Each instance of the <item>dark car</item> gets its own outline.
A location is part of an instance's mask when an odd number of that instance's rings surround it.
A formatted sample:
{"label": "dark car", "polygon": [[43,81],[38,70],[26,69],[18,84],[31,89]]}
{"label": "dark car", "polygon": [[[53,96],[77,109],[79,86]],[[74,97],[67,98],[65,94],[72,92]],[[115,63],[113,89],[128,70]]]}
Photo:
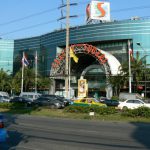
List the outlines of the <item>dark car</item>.
{"label": "dark car", "polygon": [[102,101],[102,103],[106,104],[108,106],[112,106],[117,107],[119,105],[119,101],[117,100],[105,99],[107,100]]}
{"label": "dark car", "polygon": [[40,97],[32,102],[32,105],[37,106],[47,106],[51,108],[64,108],[64,103],[56,99],[51,99],[48,97],[41,97],[43,96]]}
{"label": "dark car", "polygon": [[5,142],[7,137],[7,132],[5,128],[4,127],[4,118],[2,114],[0,114],[0,142]]}
{"label": "dark car", "polygon": [[69,99],[67,99],[62,96],[54,95],[45,94],[43,95],[42,96],[42,97],[46,97],[46,98],[58,100],[64,103],[65,106],[67,106],[71,104],[73,102]]}
{"label": "dark car", "polygon": [[27,98],[17,96],[13,98],[9,101],[12,103],[18,103],[27,104],[28,106],[32,104],[32,100],[31,100]]}

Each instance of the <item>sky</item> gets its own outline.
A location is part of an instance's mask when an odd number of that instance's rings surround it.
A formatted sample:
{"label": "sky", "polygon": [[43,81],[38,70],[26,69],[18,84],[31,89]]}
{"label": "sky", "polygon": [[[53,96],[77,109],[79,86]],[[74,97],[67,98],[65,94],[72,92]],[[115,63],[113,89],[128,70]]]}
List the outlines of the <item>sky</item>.
{"label": "sky", "polygon": [[[61,28],[61,27],[65,28],[66,24],[65,20],[58,21],[58,20],[61,16],[61,9],[58,9],[59,6],[61,6],[62,2],[66,3],[66,0],[0,0],[0,37],[3,39],[18,39],[32,37],[37,36],[57,30]],[[130,18],[135,16],[144,17],[144,18],[149,17],[150,19],[150,0],[101,0],[110,2],[111,12],[111,19],[115,20],[119,20],[130,19]],[[77,3],[78,5],[70,7],[70,15],[75,15],[79,16],[71,19],[70,20],[70,26],[74,26],[85,25],[86,23],[86,8],[87,4],[92,0],[70,0],[70,3]],[[66,12],[65,7],[62,11],[64,16]]]}

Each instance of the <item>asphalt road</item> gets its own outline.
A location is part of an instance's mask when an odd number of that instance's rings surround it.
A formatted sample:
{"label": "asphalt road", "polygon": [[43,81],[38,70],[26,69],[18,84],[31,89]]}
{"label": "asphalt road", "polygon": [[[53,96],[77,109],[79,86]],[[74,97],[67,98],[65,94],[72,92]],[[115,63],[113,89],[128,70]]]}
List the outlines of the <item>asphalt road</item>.
{"label": "asphalt road", "polygon": [[0,143],[0,150],[150,150],[150,124],[138,123],[108,122],[93,121],[83,120],[56,119],[44,117],[36,117],[24,115],[18,115],[10,116],[6,115],[7,128],[9,137],[5,143]]}

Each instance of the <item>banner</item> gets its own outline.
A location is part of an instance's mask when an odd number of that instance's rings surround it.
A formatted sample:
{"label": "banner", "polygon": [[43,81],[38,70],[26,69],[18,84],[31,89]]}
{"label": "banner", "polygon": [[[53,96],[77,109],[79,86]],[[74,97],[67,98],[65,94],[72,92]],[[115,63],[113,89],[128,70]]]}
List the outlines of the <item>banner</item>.
{"label": "banner", "polygon": [[87,96],[87,88],[88,90],[87,80],[85,79],[79,79],[78,82],[78,97],[81,97],[82,98]]}

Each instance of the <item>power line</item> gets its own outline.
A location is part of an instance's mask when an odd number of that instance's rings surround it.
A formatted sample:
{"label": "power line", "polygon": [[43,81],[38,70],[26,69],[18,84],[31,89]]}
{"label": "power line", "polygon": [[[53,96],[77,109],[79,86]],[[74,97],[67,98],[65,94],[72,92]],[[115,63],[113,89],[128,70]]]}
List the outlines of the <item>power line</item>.
{"label": "power line", "polygon": [[[47,13],[51,11],[57,10],[59,8],[51,8],[53,9],[48,9],[37,13],[31,14],[31,15],[20,18],[13,20],[3,23],[0,24],[0,26],[7,25],[17,22],[19,22],[19,21],[27,19],[32,17],[41,15],[45,13]],[[53,20],[51,21],[50,21],[34,25],[18,29],[16,29],[16,30],[1,34],[0,36],[6,35],[17,32],[24,30],[25,30],[37,27],[43,25],[50,23],[52,23],[56,21],[59,21],[57,20]],[[115,10],[110,11],[112,12],[116,12],[127,11],[131,11],[139,9],[145,9],[150,8],[150,6],[140,6],[138,7],[133,7],[121,9]],[[87,1],[85,2],[80,2],[77,4],[82,4],[80,5],[87,3]],[[85,15],[85,12],[84,14],[80,14],[80,17]],[[148,17],[150,16],[145,16]]]}
{"label": "power line", "polygon": [[[53,9],[48,9],[40,12],[34,13],[30,15],[26,16],[16,19],[5,22],[0,24],[0,26],[8,25],[14,23],[19,22],[23,20],[25,20],[29,18],[41,15],[55,10],[58,10],[58,8],[51,8]],[[81,4],[85,4],[87,2],[81,2]]]}
{"label": "power line", "polygon": [[55,10],[56,9],[58,8],[51,8],[53,9],[48,9],[43,11],[32,14],[27,16],[16,19],[2,23],[1,22],[0,26],[8,25],[16,22],[21,22],[19,21],[25,20],[29,18],[41,15]]}
{"label": "power line", "polygon": [[22,28],[12,31],[5,33],[1,34],[0,36],[6,35],[17,32],[24,30],[25,30],[37,27],[43,25],[44,25],[55,22],[56,21],[57,23],[57,20],[50,20],[52,21],[45,22],[38,24],[26,27]]}
{"label": "power line", "polygon": [[[35,13],[34,13],[30,15],[26,16],[16,19],[5,22],[0,24],[0,26],[8,25],[14,23],[19,22],[23,20],[27,20],[26,19],[41,15],[46,13],[59,9],[57,8],[51,8],[53,9],[49,9]],[[141,9],[145,9],[150,8],[150,6],[139,6],[135,7],[131,7],[122,9],[114,10],[110,11],[113,12],[114,14],[114,12],[129,11],[137,10],[138,8],[138,10]],[[90,1],[85,0],[85,2],[81,1],[83,2],[78,2],[78,4],[82,5],[85,4],[86,4]]]}
{"label": "power line", "polygon": [[133,11],[139,9],[137,10],[141,9],[139,10],[143,9],[147,9],[150,8],[150,6],[139,6],[135,7],[132,7],[120,9],[116,10],[114,10],[110,11],[114,13],[115,12],[128,11]]}

